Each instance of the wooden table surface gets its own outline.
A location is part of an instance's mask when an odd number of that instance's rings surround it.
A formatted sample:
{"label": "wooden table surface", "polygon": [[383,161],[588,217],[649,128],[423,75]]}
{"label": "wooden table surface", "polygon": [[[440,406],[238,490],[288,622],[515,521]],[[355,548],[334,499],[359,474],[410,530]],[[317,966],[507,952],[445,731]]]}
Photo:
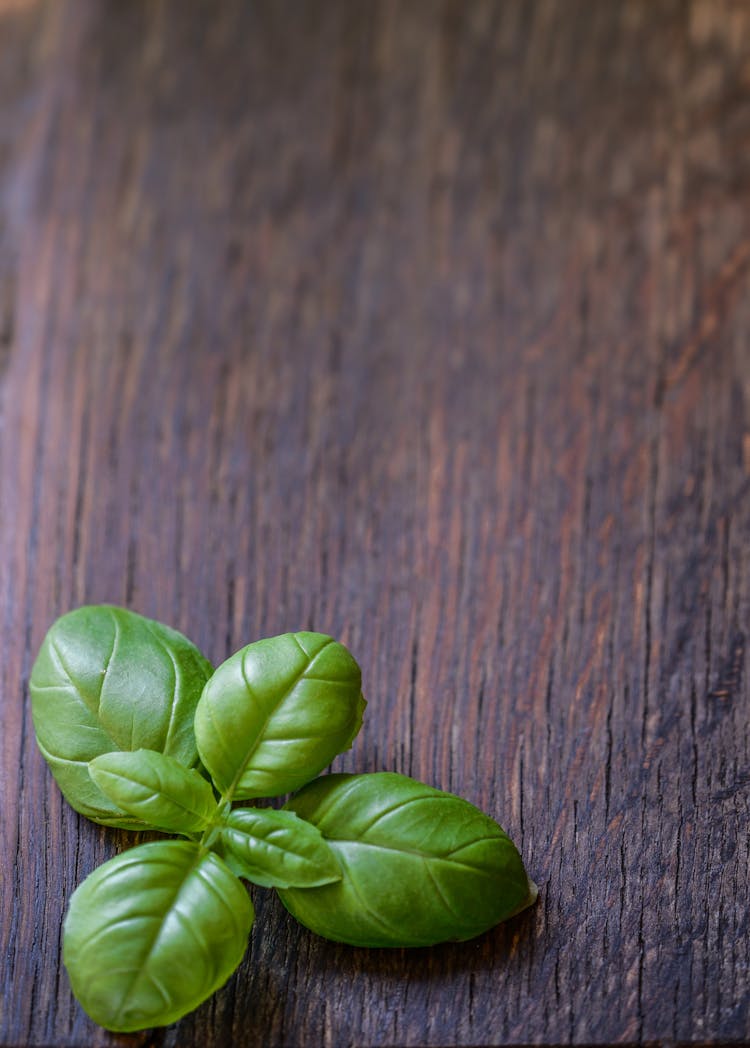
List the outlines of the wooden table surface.
{"label": "wooden table surface", "polygon": [[[730,0],[571,0],[152,2],[0,0],[0,679],[2,691],[2,1043],[11,1045],[334,1046],[740,1041],[750,1037],[748,901],[750,514],[750,3]],[[253,890],[258,915],[248,955],[225,989],[174,1028],[143,1035],[111,1037],[88,1020],[72,997],[59,954],[67,898],[93,867],[135,839],[88,823],[65,805],[35,745],[28,701],[29,668],[50,621],[73,606],[104,601],[122,604],[183,629],[215,662],[259,636],[311,627],[341,637],[361,661],[369,704],[364,730],[337,770],[395,769],[468,797],[509,829],[542,893],[534,910],[468,944],[413,951],[357,950],[328,943],[297,927],[270,892]]]}

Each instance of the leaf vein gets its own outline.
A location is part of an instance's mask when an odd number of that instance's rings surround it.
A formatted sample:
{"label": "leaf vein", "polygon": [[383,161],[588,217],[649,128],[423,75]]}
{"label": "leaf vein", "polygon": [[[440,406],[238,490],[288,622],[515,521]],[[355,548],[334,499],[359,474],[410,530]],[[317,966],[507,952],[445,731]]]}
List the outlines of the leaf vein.
{"label": "leaf vein", "polygon": [[113,622],[114,630],[112,646],[110,653],[106,661],[97,699],[96,715],[99,716],[100,712],[102,697],[104,689],[120,638],[120,629],[117,617],[113,611],[111,611],[111,617]]}
{"label": "leaf vein", "polygon": [[484,835],[457,847],[446,854],[446,858],[450,858],[469,848],[481,843],[490,842],[499,842],[504,843],[505,837]]}
{"label": "leaf vein", "polygon": [[411,804],[420,801],[428,799],[435,799],[439,800],[444,798],[434,796],[434,794],[425,794],[414,797],[411,797],[404,800],[399,800],[398,802],[382,811],[366,826],[360,829],[359,833],[363,836],[371,830],[379,821],[387,816],[405,808]]}
{"label": "leaf vein", "polygon": [[178,697],[178,689],[181,683],[181,675],[177,661],[174,654],[164,641],[153,628],[150,622],[146,620],[146,627],[148,631],[162,649],[167,655],[171,663],[173,675],[172,700],[171,704],[169,721],[162,751],[168,754],[169,750],[170,738],[174,727],[177,708],[179,704]]}
{"label": "leaf vein", "polygon": [[95,929],[91,935],[90,935],[81,942],[76,944],[78,949],[84,950],[89,948],[93,942],[103,935],[113,931],[120,926],[136,921],[149,920],[158,920],[158,914],[150,913],[129,914],[100,926]]}
{"label": "leaf vein", "polygon": [[351,845],[392,852],[404,855],[412,855],[420,859],[427,858],[435,862],[444,862],[471,872],[481,874],[487,872],[480,867],[460,862],[448,857],[437,854],[420,852],[413,849],[395,847],[362,840],[347,838],[326,838],[334,843]]}
{"label": "leaf vein", "polygon": [[363,910],[383,929],[390,935],[401,935],[402,929],[395,927],[379,915],[370,905],[365,898],[360,887],[355,878],[352,870],[344,860],[344,865],[349,876],[348,882],[361,905]]}
{"label": "leaf vein", "polygon": [[439,883],[435,875],[430,867],[430,861],[427,857],[423,857],[423,865],[429,879],[433,885],[438,896],[449,913],[460,921],[464,920],[462,915],[456,911],[449,901]]}
{"label": "leaf vein", "polygon": [[345,680],[337,680],[305,673],[301,679],[305,680],[323,683],[332,687],[349,687],[349,682]]}

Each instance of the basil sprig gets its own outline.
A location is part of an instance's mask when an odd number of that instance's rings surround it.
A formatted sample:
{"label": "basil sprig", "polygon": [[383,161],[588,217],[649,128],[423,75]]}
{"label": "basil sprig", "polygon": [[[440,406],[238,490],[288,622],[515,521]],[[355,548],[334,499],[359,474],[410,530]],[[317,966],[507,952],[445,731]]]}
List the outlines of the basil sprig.
{"label": "basil sprig", "polygon": [[[89,1015],[107,1029],[126,1032],[169,1024],[200,1004],[229,978],[244,955],[255,912],[239,877],[277,890],[285,906],[301,923],[324,937],[358,946],[418,946],[473,937],[531,904],[537,895],[514,845],[497,823],[464,800],[394,773],[315,776],[351,744],[360,727],[364,708],[359,667],[345,647],[328,636],[309,632],[286,634],[247,645],[215,670],[188,639],[165,626],[120,608],[93,605],[66,614],[53,624],[42,645],[31,676],[33,718],[39,746],[66,798],[76,810],[97,822],[128,829],[153,829],[179,834],[183,839],[150,842],[125,852],[96,869],[73,894],[64,925],[63,957],[74,993]],[[232,806],[238,801],[278,796],[300,790],[282,809]]]}

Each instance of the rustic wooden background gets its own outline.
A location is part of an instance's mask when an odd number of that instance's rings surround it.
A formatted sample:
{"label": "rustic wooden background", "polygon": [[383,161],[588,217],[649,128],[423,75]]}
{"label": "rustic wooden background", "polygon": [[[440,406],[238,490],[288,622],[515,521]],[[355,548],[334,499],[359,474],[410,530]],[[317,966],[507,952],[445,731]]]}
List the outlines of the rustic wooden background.
{"label": "rustic wooden background", "polygon": [[[152,2],[0,0],[0,677],[2,689],[2,1042],[11,1045],[433,1045],[741,1040],[750,1037],[748,902],[750,515],[750,3],[727,0],[600,0]],[[296,926],[271,895],[259,890],[251,950],[229,985],[175,1029],[115,1038],[94,1027],[74,1001],[59,956],[65,900],[93,867],[134,839],[87,823],[65,806],[35,746],[26,691],[31,661],[51,620],[81,602],[119,602],[183,629],[216,661],[258,636],[307,627],[339,635],[362,662],[370,706],[362,736],[337,769],[396,769],[467,796],[510,830],[542,892],[536,909],[472,943],[411,952],[362,951],[325,943]]]}

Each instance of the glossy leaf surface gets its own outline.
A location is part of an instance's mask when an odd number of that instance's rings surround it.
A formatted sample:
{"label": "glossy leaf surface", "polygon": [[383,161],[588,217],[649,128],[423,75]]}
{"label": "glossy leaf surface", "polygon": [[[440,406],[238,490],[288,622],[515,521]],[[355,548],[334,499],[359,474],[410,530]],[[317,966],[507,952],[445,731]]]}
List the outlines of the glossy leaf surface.
{"label": "glossy leaf surface", "polygon": [[38,744],[68,802],[79,812],[98,822],[128,828],[143,828],[140,822],[124,815],[101,791],[89,775],[88,762],[106,752],[145,748],[167,753],[189,768],[199,763],[193,731],[194,711],[204,685],[211,673],[211,666],[191,642],[175,630],[124,609],[104,605],[82,607],[59,618],[48,631],[34,665],[30,683],[33,718]]}
{"label": "glossy leaf surface", "polygon": [[342,881],[317,888],[292,888],[278,891],[284,904],[301,923],[326,938],[361,946],[425,946],[443,941],[470,939],[531,904],[536,897],[536,888],[527,878],[520,855],[501,827],[467,801],[395,773],[378,773],[367,775],[331,775],[320,778],[300,791],[286,806],[318,827],[336,854],[342,870]]}
{"label": "glossy leaf surface", "polygon": [[209,783],[194,769],[188,769],[171,757],[152,750],[141,749],[133,752],[114,752],[95,758],[89,765],[90,775],[102,792],[121,810],[152,827],[168,831],[188,834],[203,831],[216,811],[216,799]]}
{"label": "glossy leaf surface", "polygon": [[244,808],[231,811],[224,821],[214,846],[234,872],[260,885],[268,887],[316,886],[339,880],[341,873],[336,857],[318,829],[290,812],[267,809]]}
{"label": "glossy leaf surface", "polygon": [[360,727],[364,703],[361,693],[361,673],[356,662],[344,646],[321,634],[300,632],[266,639],[249,645],[225,661],[207,682],[195,713],[195,732],[200,756],[218,788],[236,800],[280,795],[298,788],[325,768],[337,754],[348,748]]}
{"label": "glossy leaf surface", "polygon": [[188,841],[160,841],[142,845],[117,856],[94,871],[73,894],[64,928],[63,957],[75,995],[92,1019],[111,1030],[130,1031],[169,1024],[199,1004],[226,981],[243,957],[254,914],[247,890],[219,858]]}

